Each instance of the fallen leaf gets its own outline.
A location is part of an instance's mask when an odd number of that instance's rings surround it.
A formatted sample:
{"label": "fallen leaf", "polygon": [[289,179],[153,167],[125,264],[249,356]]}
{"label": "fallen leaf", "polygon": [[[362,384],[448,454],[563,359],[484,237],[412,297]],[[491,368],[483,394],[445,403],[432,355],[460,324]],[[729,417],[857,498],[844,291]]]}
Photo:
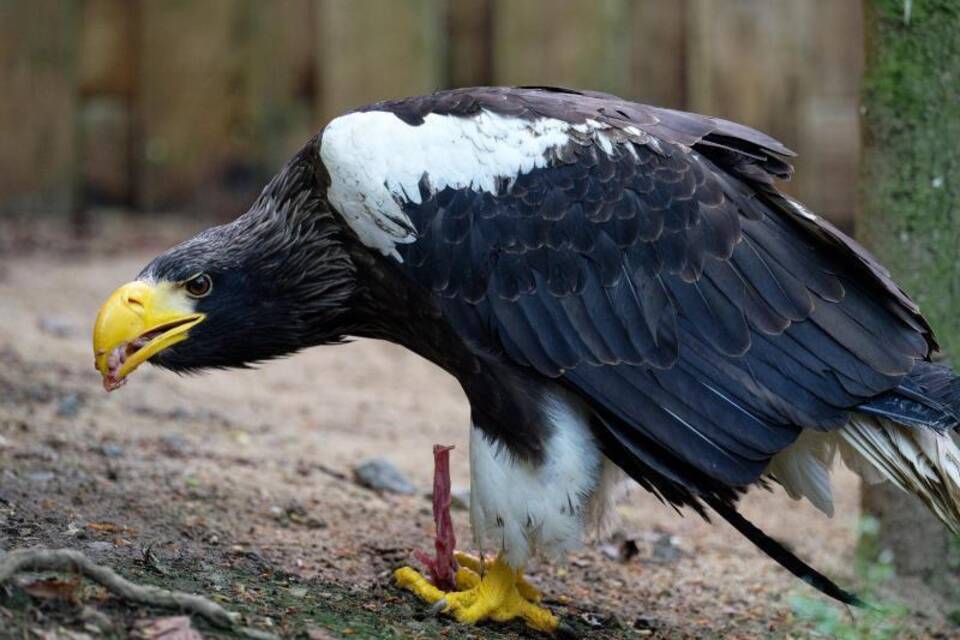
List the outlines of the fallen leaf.
{"label": "fallen leaf", "polygon": [[101,533],[127,533],[132,532],[134,530],[124,525],[120,525],[112,522],[94,522],[86,524],[88,528]]}
{"label": "fallen leaf", "polygon": [[306,628],[306,635],[309,640],[337,640],[337,636],[333,635],[330,631],[319,627],[313,627],[311,626]]}
{"label": "fallen leaf", "polygon": [[132,637],[138,640],[203,640],[203,636],[192,627],[190,616],[172,616],[138,621],[134,626]]}
{"label": "fallen leaf", "polygon": [[66,580],[55,578],[40,579],[21,585],[21,589],[35,598],[51,600],[64,600],[71,603],[75,603],[78,601],[77,590],[80,584],[80,578],[76,577]]}

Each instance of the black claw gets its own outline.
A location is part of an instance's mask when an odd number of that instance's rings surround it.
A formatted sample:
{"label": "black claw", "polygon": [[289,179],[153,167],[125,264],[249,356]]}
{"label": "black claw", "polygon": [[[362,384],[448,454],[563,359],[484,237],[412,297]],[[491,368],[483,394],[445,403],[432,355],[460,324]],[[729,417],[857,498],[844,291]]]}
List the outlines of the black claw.
{"label": "black claw", "polygon": [[561,640],[575,640],[579,637],[576,631],[569,625],[561,621],[558,625],[554,635]]}
{"label": "black claw", "polygon": [[429,610],[429,614],[434,617],[439,616],[442,611],[446,608],[448,604],[445,598],[442,598],[430,606]]}

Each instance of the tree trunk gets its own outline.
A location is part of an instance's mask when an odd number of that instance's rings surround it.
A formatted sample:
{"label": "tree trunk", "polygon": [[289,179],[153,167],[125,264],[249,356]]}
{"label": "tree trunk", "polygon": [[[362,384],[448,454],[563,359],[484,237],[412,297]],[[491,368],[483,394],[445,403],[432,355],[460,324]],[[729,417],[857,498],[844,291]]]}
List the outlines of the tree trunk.
{"label": "tree trunk", "polygon": [[[960,34],[960,2],[954,0],[865,0],[866,64],[862,98],[863,140],[861,210],[857,222],[858,236],[890,269],[898,281],[915,299],[936,331],[944,355],[956,358],[960,352]],[[949,533],[915,498],[885,485],[863,488],[862,510],[879,519],[878,549],[892,551],[895,570],[901,576],[916,576],[941,591],[947,588]]]}

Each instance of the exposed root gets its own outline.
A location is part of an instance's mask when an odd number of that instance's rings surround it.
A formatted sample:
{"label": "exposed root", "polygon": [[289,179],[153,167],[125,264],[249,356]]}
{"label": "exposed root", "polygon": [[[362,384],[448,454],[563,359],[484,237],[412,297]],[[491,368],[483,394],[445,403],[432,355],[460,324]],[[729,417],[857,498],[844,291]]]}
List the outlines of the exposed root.
{"label": "exposed root", "polygon": [[154,586],[135,584],[108,568],[95,563],[79,551],[71,549],[55,549],[32,548],[11,551],[0,556],[0,584],[10,580],[16,573],[26,571],[56,571],[79,574],[101,585],[117,596],[128,601],[161,608],[172,609],[200,616],[216,627],[230,630],[244,637],[259,640],[274,639],[275,635],[240,625],[240,614],[228,611],[214,602],[202,596],[159,588]]}

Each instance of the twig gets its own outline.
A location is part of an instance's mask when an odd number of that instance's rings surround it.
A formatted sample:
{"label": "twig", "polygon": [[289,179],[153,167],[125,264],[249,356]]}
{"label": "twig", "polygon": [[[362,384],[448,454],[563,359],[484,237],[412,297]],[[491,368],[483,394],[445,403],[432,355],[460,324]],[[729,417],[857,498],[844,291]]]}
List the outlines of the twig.
{"label": "twig", "polygon": [[162,608],[175,609],[201,616],[215,626],[233,631],[243,636],[257,640],[263,640],[275,638],[272,634],[241,626],[239,622],[240,614],[228,611],[219,605],[202,596],[164,589],[148,585],[138,585],[124,578],[109,568],[96,564],[81,552],[71,549],[52,550],[40,548],[13,550],[0,556],[0,584],[10,580],[16,573],[24,571],[55,571],[79,573],[103,586],[116,595],[128,601]]}
{"label": "twig", "polygon": [[337,470],[322,464],[316,464],[315,468],[321,472],[331,477],[341,481],[351,481],[351,478],[347,475]]}

